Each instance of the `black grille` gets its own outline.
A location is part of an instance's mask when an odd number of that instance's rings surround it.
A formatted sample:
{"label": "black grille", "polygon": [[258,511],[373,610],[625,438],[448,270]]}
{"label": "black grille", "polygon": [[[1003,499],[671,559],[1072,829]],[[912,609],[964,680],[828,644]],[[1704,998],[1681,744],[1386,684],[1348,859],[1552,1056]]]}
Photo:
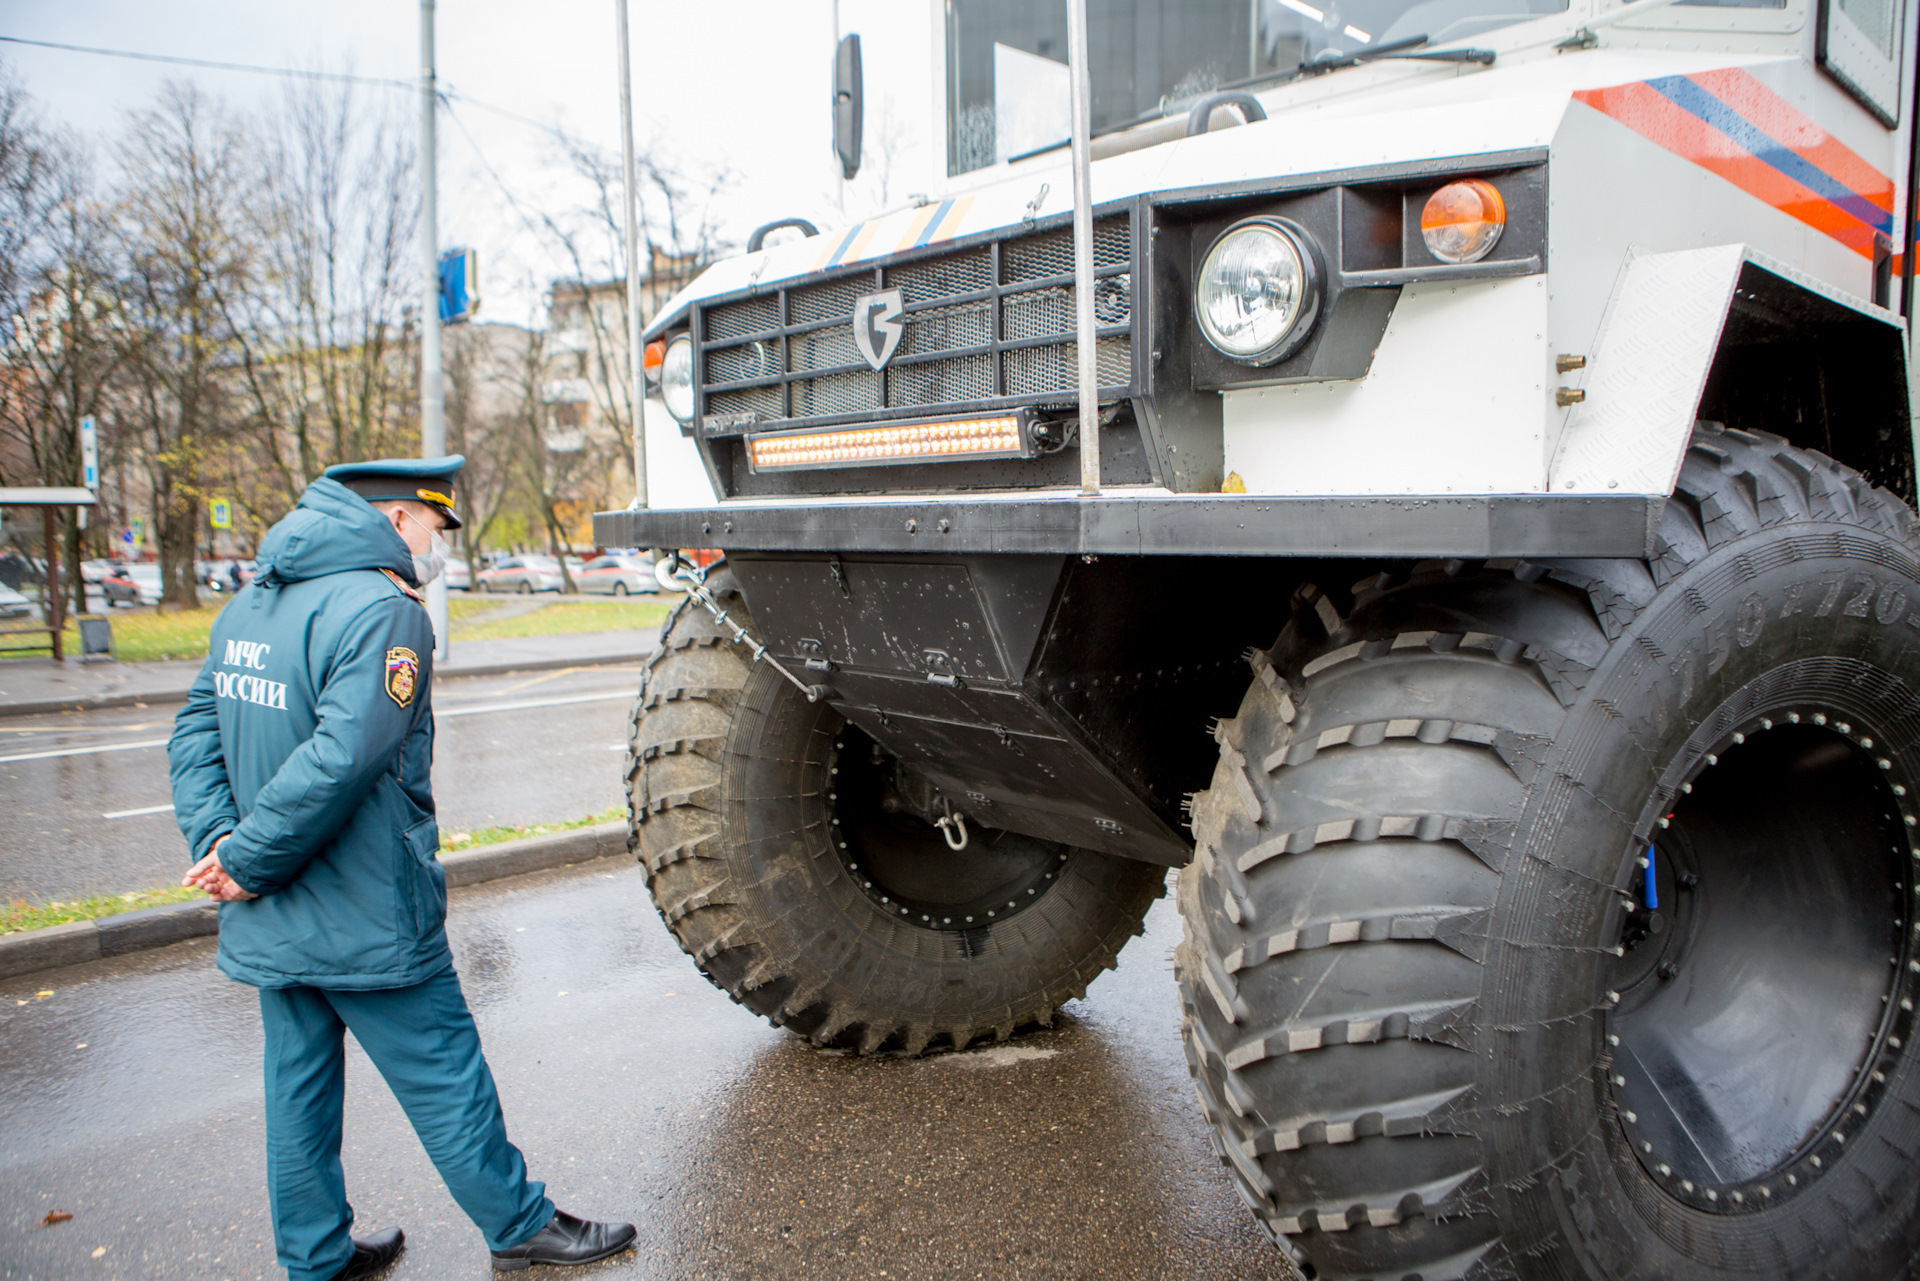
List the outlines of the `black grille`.
{"label": "black grille", "polygon": [[[700,305],[696,369],[704,434],[717,435],[835,420],[893,418],[958,407],[971,411],[1025,405],[1071,405],[1076,386],[1071,228],[1063,226],[874,267],[854,268],[839,276]],[[1094,237],[1096,364],[1103,400],[1131,393],[1134,315],[1131,229],[1125,215],[1096,221]],[[899,289],[905,306],[905,332],[888,366],[877,374],[862,359],[853,340],[851,318],[858,298],[887,289]]]}

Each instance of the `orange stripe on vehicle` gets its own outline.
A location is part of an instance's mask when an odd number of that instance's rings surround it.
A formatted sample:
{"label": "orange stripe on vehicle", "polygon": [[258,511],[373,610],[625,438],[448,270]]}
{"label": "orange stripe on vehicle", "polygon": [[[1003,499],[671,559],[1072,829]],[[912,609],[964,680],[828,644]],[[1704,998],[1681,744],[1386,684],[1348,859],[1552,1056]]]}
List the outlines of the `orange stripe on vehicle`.
{"label": "orange stripe on vehicle", "polygon": [[1604,89],[1577,91],[1574,97],[1677,155],[1725,179],[1760,200],[1870,258],[1875,230],[1847,211],[1785,175],[1645,83],[1632,83]]}
{"label": "orange stripe on vehicle", "polygon": [[857,236],[844,256],[838,260],[841,265],[857,262],[864,257],[868,246],[879,227],[881,220],[876,220],[862,225]]}
{"label": "orange stripe on vehicle", "polygon": [[899,252],[912,248],[943,205],[927,204],[915,212],[904,235],[900,239],[894,251]]}
{"label": "orange stripe on vehicle", "polygon": [[1890,214],[1893,208],[1894,188],[1892,180],[1742,68],[1731,68],[1693,75],[1689,77],[1765,133]]}
{"label": "orange stripe on vehicle", "polygon": [[958,231],[975,200],[972,196],[956,199],[945,215],[933,229],[926,243],[931,243],[952,238]]}

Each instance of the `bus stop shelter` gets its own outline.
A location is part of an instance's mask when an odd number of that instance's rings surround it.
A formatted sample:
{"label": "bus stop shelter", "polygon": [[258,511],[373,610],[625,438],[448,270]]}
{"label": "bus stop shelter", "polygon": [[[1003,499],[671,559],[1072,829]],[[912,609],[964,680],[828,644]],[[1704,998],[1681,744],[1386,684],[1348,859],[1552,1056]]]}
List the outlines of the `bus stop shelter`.
{"label": "bus stop shelter", "polygon": [[79,487],[0,487],[0,507],[37,507],[43,510],[44,530],[45,590],[43,600],[43,625],[0,627],[0,635],[29,634],[44,631],[49,633],[52,656],[57,661],[63,661],[64,593],[61,589],[59,571],[59,548],[56,533],[55,510],[62,507],[93,507],[97,500],[91,490]]}

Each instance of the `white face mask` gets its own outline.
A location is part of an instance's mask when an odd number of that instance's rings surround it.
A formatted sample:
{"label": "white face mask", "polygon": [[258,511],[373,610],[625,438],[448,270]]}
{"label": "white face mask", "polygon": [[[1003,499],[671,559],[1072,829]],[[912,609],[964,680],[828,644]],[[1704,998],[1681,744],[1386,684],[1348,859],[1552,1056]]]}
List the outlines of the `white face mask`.
{"label": "white face mask", "polygon": [[426,555],[416,554],[412,556],[417,585],[423,587],[440,575],[450,556],[450,548],[439,532],[429,529],[402,508],[402,513],[420,529],[429,534],[430,546]]}

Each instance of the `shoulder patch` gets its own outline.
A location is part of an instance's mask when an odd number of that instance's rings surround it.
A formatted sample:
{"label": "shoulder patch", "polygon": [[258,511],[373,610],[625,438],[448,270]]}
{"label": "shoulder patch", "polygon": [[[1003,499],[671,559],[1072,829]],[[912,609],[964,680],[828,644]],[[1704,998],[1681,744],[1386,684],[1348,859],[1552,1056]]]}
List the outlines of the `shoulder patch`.
{"label": "shoulder patch", "polygon": [[413,650],[403,647],[392,647],[387,652],[385,686],[387,694],[399,707],[409,706],[416,692],[419,675],[419,659]]}
{"label": "shoulder patch", "polygon": [[417,589],[409,584],[394,571],[383,566],[380,571],[404,594],[418,602],[424,603],[424,595]]}

